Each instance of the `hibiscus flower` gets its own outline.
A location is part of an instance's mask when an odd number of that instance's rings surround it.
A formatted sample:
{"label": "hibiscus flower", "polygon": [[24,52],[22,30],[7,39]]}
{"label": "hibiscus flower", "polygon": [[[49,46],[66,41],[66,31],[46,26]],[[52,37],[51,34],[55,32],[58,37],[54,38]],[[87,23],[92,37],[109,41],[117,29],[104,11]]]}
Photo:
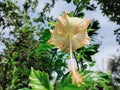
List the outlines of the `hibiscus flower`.
{"label": "hibiscus flower", "polygon": [[83,19],[75,17],[69,17],[65,11],[63,14],[63,15],[58,17],[58,22],[57,22],[55,27],[54,30],[50,30],[51,34],[51,38],[49,39],[47,43],[50,44],[56,45],[54,46],[64,51],[69,52],[70,52],[70,59],[68,65],[69,68],[72,81],[73,84],[77,84],[79,86],[82,81],[83,83],[83,78],[79,73],[77,70],[77,66],[76,61],[72,54],[73,51],[77,50],[77,49],[86,45],[89,44],[90,40],[90,39],[87,33],[87,27],[89,26],[90,22],[90,20],[86,18],[87,19]]}

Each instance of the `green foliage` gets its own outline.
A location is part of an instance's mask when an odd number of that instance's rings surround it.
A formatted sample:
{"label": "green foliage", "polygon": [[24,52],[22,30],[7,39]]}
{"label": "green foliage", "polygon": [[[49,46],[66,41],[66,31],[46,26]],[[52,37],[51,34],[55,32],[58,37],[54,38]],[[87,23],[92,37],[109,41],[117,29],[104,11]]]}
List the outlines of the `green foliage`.
{"label": "green foliage", "polygon": [[80,86],[79,86],[72,84],[70,75],[69,74],[68,72],[66,75],[65,74],[59,85],[58,86],[58,90],[94,90],[98,89],[103,90],[111,90],[111,87],[109,85],[110,81],[109,80],[111,76],[109,73],[109,75],[105,73],[100,72],[96,72],[88,70],[84,70],[86,71],[82,71],[79,73],[83,76],[84,80],[81,84]]}
{"label": "green foliage", "polygon": [[17,89],[20,90],[32,90],[28,88],[20,88],[22,89]]}
{"label": "green foliage", "polygon": [[79,2],[79,0],[73,0],[73,2],[76,6]]}
{"label": "green foliage", "polygon": [[56,22],[49,22],[47,23],[53,26],[57,25],[56,24]]}
{"label": "green foliage", "polygon": [[[88,70],[84,70],[86,71],[81,71],[80,73],[83,77],[84,81],[79,85],[81,86],[78,86],[74,84],[72,84],[71,78],[69,73],[68,73],[65,75],[63,77],[59,83],[57,83],[57,86],[55,90],[94,90],[98,89],[102,90],[100,89],[105,90],[111,90],[111,87],[109,85],[110,81],[108,80],[112,77],[110,76],[112,75],[100,72],[96,72]],[[44,72],[37,71],[32,68],[31,69],[31,73],[29,77],[30,79],[29,85],[32,87],[32,90],[53,90],[53,88],[50,83],[48,79],[48,77],[46,73]]]}
{"label": "green foliage", "polygon": [[31,67],[31,72],[29,77],[30,79],[30,83],[29,84],[32,88],[32,90],[53,90],[53,88],[50,84],[48,77],[48,75],[44,72],[37,71],[32,68]]}
{"label": "green foliage", "polygon": [[70,1],[72,0],[63,0],[66,1],[68,3],[72,2]]}
{"label": "green foliage", "polygon": [[98,49],[99,45],[89,45],[91,46],[83,47],[77,50],[74,54],[74,55],[76,59],[78,64],[80,64],[81,67],[78,68],[81,68],[83,70],[87,68],[87,66],[94,66],[95,60],[92,59],[92,55],[93,55],[98,52]]}

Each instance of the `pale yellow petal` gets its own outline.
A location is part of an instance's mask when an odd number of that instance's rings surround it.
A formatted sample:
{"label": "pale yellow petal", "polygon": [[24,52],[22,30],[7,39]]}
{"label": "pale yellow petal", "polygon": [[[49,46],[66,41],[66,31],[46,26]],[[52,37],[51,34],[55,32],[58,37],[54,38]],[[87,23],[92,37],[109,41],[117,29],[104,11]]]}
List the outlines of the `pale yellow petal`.
{"label": "pale yellow petal", "polygon": [[[86,45],[87,44],[89,44],[90,40],[90,39],[87,34],[87,27],[89,26],[90,22],[90,20],[88,19],[83,19],[75,17],[69,17],[65,11],[63,14],[63,15],[58,17],[58,22],[57,22],[55,27],[53,31],[51,31],[51,37],[49,41],[48,39],[48,44],[52,44],[64,51],[69,51],[70,45],[69,46],[70,40],[73,40],[71,41],[73,45],[72,46],[73,51],[74,51],[79,48]],[[69,38],[71,37],[71,39]]]}
{"label": "pale yellow petal", "polygon": [[90,20],[88,19],[82,19],[79,23],[78,21],[74,27],[73,31],[72,31],[74,35],[80,33],[78,34],[83,34],[88,32],[86,30],[90,23]]}

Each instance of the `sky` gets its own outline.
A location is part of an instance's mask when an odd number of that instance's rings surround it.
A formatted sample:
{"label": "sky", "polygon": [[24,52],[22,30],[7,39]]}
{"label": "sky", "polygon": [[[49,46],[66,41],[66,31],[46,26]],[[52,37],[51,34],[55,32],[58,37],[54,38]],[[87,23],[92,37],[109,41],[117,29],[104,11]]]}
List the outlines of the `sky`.
{"label": "sky", "polygon": [[[101,28],[97,31],[98,33],[99,34],[95,37],[97,40],[102,42],[100,48],[99,47],[99,52],[93,56],[93,59],[96,60],[96,63],[94,67],[90,69],[98,70],[106,72],[107,70],[107,65],[108,59],[113,57],[115,55],[120,55],[120,45],[118,45],[115,39],[114,30],[118,28],[119,26],[117,25],[113,22],[109,21],[109,18],[105,16],[104,17],[102,13],[101,12],[100,7],[101,6],[97,5],[97,9],[96,10],[91,12],[92,11],[88,11],[84,10],[85,16],[86,17],[91,19],[92,20],[94,19],[99,21],[100,22],[100,26]],[[76,7],[71,3],[69,4],[62,0],[58,0],[55,5],[55,6],[52,10],[50,14],[52,16],[55,18],[56,18],[63,13],[63,11],[71,12],[69,11],[73,10],[74,11]],[[39,3],[38,7],[36,8],[36,12],[37,12],[41,11],[44,6],[49,0],[40,0]],[[3,47],[0,47],[0,52],[2,51],[1,48]],[[97,3],[95,2],[91,2],[95,4]],[[1,42],[0,45],[1,46],[3,46]],[[23,1],[25,0],[21,0]]]}

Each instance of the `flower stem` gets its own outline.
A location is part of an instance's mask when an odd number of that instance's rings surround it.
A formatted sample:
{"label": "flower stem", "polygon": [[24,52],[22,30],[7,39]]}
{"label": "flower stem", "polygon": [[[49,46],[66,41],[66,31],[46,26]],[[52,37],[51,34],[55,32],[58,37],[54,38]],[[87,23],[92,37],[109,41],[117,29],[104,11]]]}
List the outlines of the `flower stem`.
{"label": "flower stem", "polygon": [[75,60],[73,59],[72,48],[71,37],[70,39],[70,64],[71,62],[70,66],[71,64],[71,69],[73,72],[74,73],[77,69],[76,65],[77,67]]}

